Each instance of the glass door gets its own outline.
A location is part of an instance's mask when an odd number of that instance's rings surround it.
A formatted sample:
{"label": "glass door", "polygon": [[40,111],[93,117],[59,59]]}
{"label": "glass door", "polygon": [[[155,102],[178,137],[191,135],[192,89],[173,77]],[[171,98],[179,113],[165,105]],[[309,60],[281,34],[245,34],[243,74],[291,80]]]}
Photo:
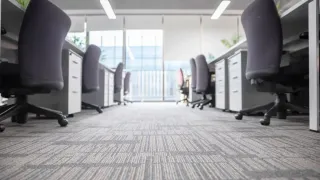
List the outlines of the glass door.
{"label": "glass door", "polygon": [[131,72],[131,77],[130,98],[134,101],[163,101],[163,55],[162,51],[163,47],[163,30],[126,30],[126,51],[125,66],[127,70]]}

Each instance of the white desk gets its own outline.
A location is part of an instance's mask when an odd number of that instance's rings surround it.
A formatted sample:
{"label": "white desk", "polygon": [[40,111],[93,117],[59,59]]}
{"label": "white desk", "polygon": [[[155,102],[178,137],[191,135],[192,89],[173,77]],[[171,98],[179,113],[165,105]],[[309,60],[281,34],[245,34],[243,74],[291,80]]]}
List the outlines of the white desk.
{"label": "white desk", "polygon": [[[320,132],[319,109],[320,106],[319,101],[319,37],[319,0],[301,0],[294,5],[290,8],[283,12],[281,16],[281,21],[283,26],[284,50],[291,52],[294,52],[298,50],[309,46],[309,85],[310,89],[309,96],[310,109],[309,126],[310,130]],[[243,49],[247,49],[247,44],[246,39],[244,39],[223,53],[210,63],[210,66],[222,60],[226,59],[232,55],[237,51]],[[305,31],[309,31],[309,41],[297,39],[298,35]]]}
{"label": "white desk", "polygon": [[[8,33],[1,40],[5,42],[1,42],[2,46],[2,48],[17,49],[17,45],[18,37],[20,31],[20,27],[24,16],[25,10],[15,1],[17,0],[1,0],[2,4],[1,5],[1,23],[6,29]],[[70,41],[66,40],[63,48],[65,49],[69,49],[71,50],[82,57],[83,57],[84,53],[84,51],[80,49]]]}

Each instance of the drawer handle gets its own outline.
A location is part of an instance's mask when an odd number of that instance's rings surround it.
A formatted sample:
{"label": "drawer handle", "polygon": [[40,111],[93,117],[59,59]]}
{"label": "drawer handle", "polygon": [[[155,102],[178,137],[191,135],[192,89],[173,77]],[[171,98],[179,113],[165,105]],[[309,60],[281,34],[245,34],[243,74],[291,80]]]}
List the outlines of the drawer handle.
{"label": "drawer handle", "polygon": [[237,79],[238,77],[239,76],[234,76],[233,79]]}
{"label": "drawer handle", "polygon": [[222,82],[222,79],[220,79],[219,82]]}
{"label": "drawer handle", "polygon": [[236,93],[238,92],[238,90],[234,90],[231,92]]}
{"label": "drawer handle", "polygon": [[233,62],[232,65],[234,65],[238,63],[239,62]]}
{"label": "drawer handle", "polygon": [[72,93],[77,94],[79,92],[75,91],[72,91]]}
{"label": "drawer handle", "polygon": [[73,60],[72,62],[75,64],[78,64],[78,62]]}
{"label": "drawer handle", "polygon": [[218,68],[218,70],[222,70],[222,68]]}
{"label": "drawer handle", "polygon": [[78,77],[74,76],[71,77],[74,79],[78,79]]}

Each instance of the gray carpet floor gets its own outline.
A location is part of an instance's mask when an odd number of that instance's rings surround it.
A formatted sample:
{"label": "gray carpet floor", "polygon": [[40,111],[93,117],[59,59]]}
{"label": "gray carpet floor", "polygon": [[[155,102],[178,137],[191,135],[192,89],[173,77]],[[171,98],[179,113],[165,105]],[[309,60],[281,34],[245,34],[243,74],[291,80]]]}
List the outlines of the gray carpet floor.
{"label": "gray carpet floor", "polygon": [[273,120],[270,127],[264,127],[260,125],[257,118],[247,117],[242,121],[234,121],[233,114],[207,108],[203,111],[188,108],[183,105],[177,106],[173,103],[149,103],[141,104],[137,103],[126,106],[118,106],[107,109],[100,115],[93,111],[86,111],[71,119],[68,127],[60,128],[55,120],[39,120],[31,119],[26,125],[19,125],[6,121],[7,128],[5,132],[0,134],[0,179],[27,180],[53,180],[60,179],[64,180],[75,179],[88,180],[93,179],[118,180],[179,180],[216,179],[296,179],[320,179],[320,134],[309,132],[306,118],[291,118],[287,120]]}

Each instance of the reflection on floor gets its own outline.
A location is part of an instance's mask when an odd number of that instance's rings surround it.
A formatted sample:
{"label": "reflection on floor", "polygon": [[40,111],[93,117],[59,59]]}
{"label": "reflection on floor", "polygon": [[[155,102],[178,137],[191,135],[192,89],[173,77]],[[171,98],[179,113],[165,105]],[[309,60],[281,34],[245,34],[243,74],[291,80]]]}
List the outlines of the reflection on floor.
{"label": "reflection on floor", "polygon": [[270,127],[262,127],[256,118],[246,118],[242,121],[236,121],[231,114],[207,108],[203,111],[188,108],[183,105],[177,106],[173,103],[151,103],[141,104],[137,103],[124,106],[105,109],[103,114],[99,115],[94,111],[87,111],[70,120],[68,128],[60,128],[55,120],[30,120],[26,125],[17,125],[6,121],[7,128],[5,132],[0,134],[0,179],[32,180],[57,179],[87,179],[121,179],[125,180],[136,179],[163,179],[170,180],[179,179],[184,180],[195,179],[320,179],[320,134],[308,131],[307,118],[292,118],[288,120],[273,120]]}

